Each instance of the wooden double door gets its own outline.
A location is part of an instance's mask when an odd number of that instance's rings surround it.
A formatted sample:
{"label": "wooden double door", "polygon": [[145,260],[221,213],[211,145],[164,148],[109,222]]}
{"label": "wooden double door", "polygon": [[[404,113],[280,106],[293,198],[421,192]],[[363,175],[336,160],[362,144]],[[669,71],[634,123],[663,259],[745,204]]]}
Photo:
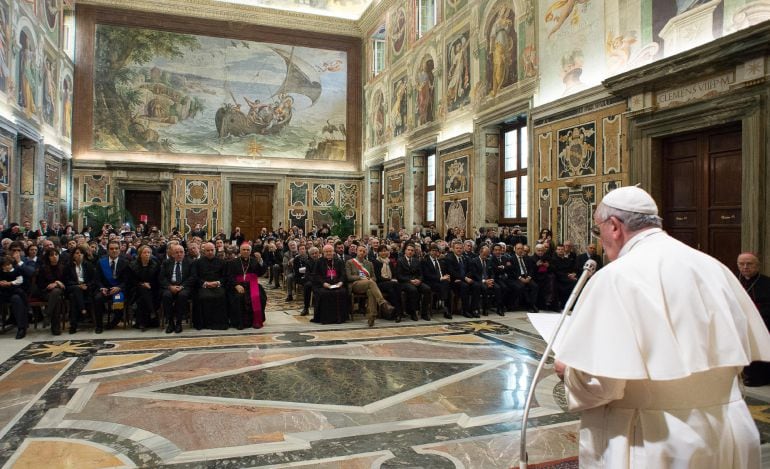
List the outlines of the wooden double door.
{"label": "wooden double door", "polygon": [[666,231],[679,240],[716,258],[732,269],[737,256],[741,251],[741,209],[742,187],[741,128],[739,122],[719,127],[667,138],[662,141],[662,168],[663,186],[662,215]]}
{"label": "wooden double door", "polygon": [[232,210],[231,217],[232,223],[231,232],[237,227],[241,227],[241,231],[248,240],[255,239],[263,227],[272,232],[272,201],[274,190],[274,186],[241,183],[231,185],[231,194]]}

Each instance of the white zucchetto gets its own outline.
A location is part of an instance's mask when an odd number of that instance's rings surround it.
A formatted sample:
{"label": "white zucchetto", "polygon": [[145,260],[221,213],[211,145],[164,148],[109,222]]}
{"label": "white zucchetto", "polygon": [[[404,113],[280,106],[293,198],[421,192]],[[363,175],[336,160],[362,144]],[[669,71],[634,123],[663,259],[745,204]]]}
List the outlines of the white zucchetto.
{"label": "white zucchetto", "polygon": [[608,193],[600,202],[606,206],[621,210],[649,215],[658,215],[658,208],[652,197],[644,190],[635,186],[627,186],[615,189]]}

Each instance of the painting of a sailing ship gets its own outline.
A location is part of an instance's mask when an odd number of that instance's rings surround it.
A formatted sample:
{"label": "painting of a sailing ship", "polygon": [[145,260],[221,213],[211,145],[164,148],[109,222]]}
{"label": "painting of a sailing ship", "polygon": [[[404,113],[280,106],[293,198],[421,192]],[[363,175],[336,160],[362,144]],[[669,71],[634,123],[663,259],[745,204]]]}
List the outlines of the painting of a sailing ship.
{"label": "painting of a sailing ship", "polygon": [[240,160],[266,157],[346,160],[346,135],[347,57],[346,52],[176,33],[139,28],[98,25],[96,31],[93,148],[106,151],[157,152],[233,156]]}

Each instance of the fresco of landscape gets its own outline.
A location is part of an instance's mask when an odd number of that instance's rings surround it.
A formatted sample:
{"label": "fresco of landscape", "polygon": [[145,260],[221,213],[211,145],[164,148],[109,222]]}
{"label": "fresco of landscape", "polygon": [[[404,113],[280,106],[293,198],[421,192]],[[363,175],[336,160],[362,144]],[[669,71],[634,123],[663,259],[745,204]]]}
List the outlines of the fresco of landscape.
{"label": "fresco of landscape", "polygon": [[146,29],[98,25],[96,32],[93,145],[97,150],[221,155],[253,159],[267,157],[317,159],[342,161],[346,159],[346,125],[347,57],[346,52],[175,33]]}

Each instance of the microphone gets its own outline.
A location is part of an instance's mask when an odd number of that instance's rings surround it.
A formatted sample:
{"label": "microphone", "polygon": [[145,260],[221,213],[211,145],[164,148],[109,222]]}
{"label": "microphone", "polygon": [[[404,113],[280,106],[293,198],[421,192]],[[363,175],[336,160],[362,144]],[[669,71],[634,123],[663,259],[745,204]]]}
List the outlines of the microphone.
{"label": "microphone", "polygon": [[554,342],[568,314],[573,307],[580,293],[590,277],[597,270],[597,264],[595,260],[590,259],[585,262],[582,272],[565,305],[556,328],[547,344],[537,368],[533,376],[532,382],[525,405],[522,418],[520,440],[519,469],[527,469],[528,457],[526,450],[526,433],[529,413],[533,398],[537,381],[541,372],[550,353]]}

